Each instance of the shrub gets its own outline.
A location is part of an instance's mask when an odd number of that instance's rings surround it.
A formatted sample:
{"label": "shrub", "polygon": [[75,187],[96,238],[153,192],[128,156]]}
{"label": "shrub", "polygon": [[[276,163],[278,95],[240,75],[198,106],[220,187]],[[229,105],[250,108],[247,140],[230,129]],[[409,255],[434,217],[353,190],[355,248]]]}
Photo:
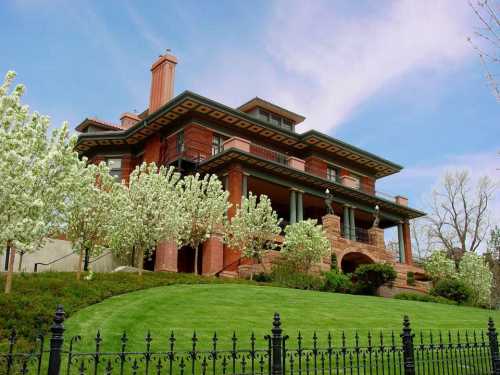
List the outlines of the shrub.
{"label": "shrub", "polygon": [[397,274],[392,265],[388,264],[382,264],[378,263],[376,264],[364,264],[359,266],[355,271],[353,276],[356,281],[355,288],[355,293],[360,294],[375,295],[379,287],[388,282],[395,281]]}
{"label": "shrub", "polygon": [[471,295],[471,291],[465,284],[465,283],[457,279],[444,279],[437,282],[430,292],[431,295],[443,297],[457,302],[459,304],[465,303],[470,299]]}
{"label": "shrub", "polygon": [[330,259],[331,260],[330,269],[331,270],[338,270],[337,259],[337,258],[336,254],[332,252]]}
{"label": "shrub", "polygon": [[439,303],[444,304],[455,305],[458,303],[457,302],[443,297],[430,295],[426,294],[412,293],[400,293],[398,294],[397,294],[393,297],[394,299],[414,301],[428,302]]}
{"label": "shrub", "polygon": [[324,290],[329,292],[350,293],[352,292],[353,285],[350,276],[342,273],[342,272],[336,270],[332,270],[323,274],[325,280],[324,283]]}
{"label": "shrub", "polygon": [[272,281],[272,277],[270,274],[264,273],[258,273],[260,274],[256,274],[253,278],[254,281],[259,282],[270,282]]}
{"label": "shrub", "polygon": [[414,272],[407,272],[407,285],[412,286],[416,285],[415,284],[415,276]]}
{"label": "shrub", "polygon": [[274,262],[273,266],[271,276],[274,283],[281,286],[298,289],[309,290],[324,290],[324,279],[318,276],[298,271],[294,262],[292,262],[285,260]]}

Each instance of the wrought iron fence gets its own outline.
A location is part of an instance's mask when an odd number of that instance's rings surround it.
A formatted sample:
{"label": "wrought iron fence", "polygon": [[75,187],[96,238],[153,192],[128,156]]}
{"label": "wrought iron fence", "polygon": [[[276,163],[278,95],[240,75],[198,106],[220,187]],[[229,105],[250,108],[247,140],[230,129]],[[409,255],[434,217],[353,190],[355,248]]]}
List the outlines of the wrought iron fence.
{"label": "wrought iron fence", "polygon": [[180,348],[173,332],[163,341],[164,349],[159,351],[152,348],[153,336],[148,332],[145,337],[143,351],[133,351],[128,344],[129,339],[125,332],[119,339],[118,350],[110,351],[104,346],[103,338],[99,332],[94,338],[94,346],[92,351],[81,350],[81,336],[73,336],[64,344],[64,310],[58,306],[52,327],[49,348],[45,348],[43,336],[38,337],[37,348],[28,354],[15,352],[16,338],[15,330],[9,337],[9,346],[7,352],[0,353],[0,374],[46,374],[51,375],[70,374],[147,374],[188,375],[338,375],[342,374],[359,375],[422,375],[449,374],[472,375],[500,374],[500,360],[497,333],[493,322],[490,317],[487,331],[443,332],[421,332],[416,335],[412,332],[409,319],[405,316],[401,333],[375,334],[370,333],[362,337],[356,333],[351,338],[342,332],[337,335],[327,333],[323,338],[315,333],[307,340],[300,332],[294,338],[284,335],[279,314],[275,314],[269,335],[262,337],[251,334],[248,340],[243,340],[234,333],[230,339],[230,346],[224,347],[216,333],[206,344],[202,344],[195,332],[188,343],[189,349]]}

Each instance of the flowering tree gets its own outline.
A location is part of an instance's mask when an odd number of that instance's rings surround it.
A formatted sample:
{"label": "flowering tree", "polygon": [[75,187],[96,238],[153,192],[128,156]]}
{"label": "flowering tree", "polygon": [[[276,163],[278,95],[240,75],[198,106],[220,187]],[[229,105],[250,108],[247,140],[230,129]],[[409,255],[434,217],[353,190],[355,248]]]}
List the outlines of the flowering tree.
{"label": "flowering tree", "polygon": [[131,252],[135,249],[138,254],[138,261],[139,275],[143,274],[143,258],[154,249],[158,242],[166,240],[179,242],[180,229],[183,225],[184,221],[180,205],[181,186],[179,173],[174,173],[174,168],[157,167],[154,163],[150,164],[144,163],[131,173],[128,186],[122,184],[113,196],[115,208],[112,213],[111,219],[107,228],[109,247],[116,253],[122,254]]}
{"label": "flowering tree", "polygon": [[209,238],[212,233],[216,230],[223,227],[226,219],[227,211],[230,205],[228,202],[228,193],[223,190],[221,182],[216,175],[206,175],[202,178],[197,174],[184,177],[181,198],[181,203],[182,211],[186,219],[182,227],[180,236],[182,245],[189,245],[195,250],[194,269],[196,275],[198,272],[198,252],[199,245]]}
{"label": "flowering tree", "polygon": [[[278,219],[277,213],[272,208],[270,199],[265,195],[260,195],[258,202],[257,197],[250,192],[249,197],[242,200],[241,207],[238,207],[235,215],[227,226],[225,232],[225,240],[230,247],[241,250],[245,257],[256,260],[260,264],[262,260],[262,256],[265,250],[273,250],[276,246],[274,241],[281,230],[279,226],[281,219]],[[250,278],[253,279],[253,271]]]}
{"label": "flowering tree", "polygon": [[479,306],[486,306],[490,304],[493,276],[491,271],[484,257],[468,251],[462,258],[459,265],[458,278],[464,282],[468,286],[472,293],[470,298],[473,304]]}
{"label": "flowering tree", "polygon": [[110,215],[116,208],[113,204],[118,201],[112,198],[117,189],[115,179],[109,174],[109,170],[105,163],[98,165],[90,164],[80,169],[74,183],[74,187],[68,205],[68,216],[67,237],[71,242],[74,250],[79,253],[79,259],[76,279],[80,281],[83,262],[84,251],[91,255],[95,255],[102,251],[105,245],[104,241],[106,234],[107,223]]}
{"label": "flowering tree", "polygon": [[59,231],[65,218],[66,206],[73,182],[72,176],[81,165],[74,150],[75,138],[69,138],[67,124],[48,135],[49,118],[34,112],[30,112],[28,107],[20,103],[25,88],[19,84],[10,92],[11,85],[16,73],[9,72],[0,88],[0,245],[0,251],[10,247],[9,264],[5,286],[5,293],[11,292],[13,267],[17,247],[21,247],[26,253],[40,247],[45,238]]}
{"label": "flowering tree", "polygon": [[439,280],[449,278],[453,278],[456,273],[456,269],[454,261],[447,257],[446,253],[442,251],[439,251],[432,253],[430,257],[425,261],[424,266],[427,275],[435,282]]}
{"label": "flowering tree", "polygon": [[285,258],[297,267],[297,270],[308,273],[313,263],[320,262],[322,258],[330,252],[330,244],[325,234],[321,225],[317,225],[317,221],[309,219],[289,225],[285,228],[285,239],[283,245],[282,252]]}

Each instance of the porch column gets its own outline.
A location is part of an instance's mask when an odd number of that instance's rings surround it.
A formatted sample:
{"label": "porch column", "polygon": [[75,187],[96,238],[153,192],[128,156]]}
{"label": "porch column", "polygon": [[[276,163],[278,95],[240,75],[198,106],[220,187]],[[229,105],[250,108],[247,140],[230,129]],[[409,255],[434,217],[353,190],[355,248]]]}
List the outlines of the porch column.
{"label": "porch column", "polygon": [[350,224],[350,219],[349,206],[345,205],[344,204],[343,213],[343,224],[344,238],[349,239],[350,237],[350,228],[349,230]]}
{"label": "porch column", "polygon": [[[228,219],[231,220],[234,216],[238,207],[241,205],[243,181],[243,167],[239,164],[234,164],[230,166],[227,177],[227,190],[229,193],[229,199],[228,199],[232,206],[228,209]],[[223,259],[224,267],[234,263],[241,258],[241,252],[237,249],[232,249],[224,245],[223,255]]]}
{"label": "porch column", "polygon": [[413,265],[412,252],[411,239],[409,223],[406,219],[402,226],[404,249],[405,263],[409,265]]}
{"label": "porch column", "polygon": [[241,165],[237,164],[232,166],[228,173],[227,180],[227,189],[229,193],[229,201],[232,205],[228,211],[228,217],[231,218],[235,215],[237,207],[241,205],[242,190],[243,184],[243,171]]}
{"label": "porch column", "polygon": [[352,241],[356,241],[356,236],[355,217],[355,207],[350,207],[350,237],[349,237]]}
{"label": "porch column", "polygon": [[302,221],[303,219],[303,193],[299,191],[296,192],[297,200],[297,222]]}
{"label": "porch column", "polygon": [[214,233],[203,243],[202,252],[203,250],[202,263],[202,275],[207,275],[211,276],[223,269],[223,237],[221,233]]}
{"label": "porch column", "polygon": [[296,223],[297,214],[296,213],[296,191],[294,190],[290,190],[290,218],[289,220],[290,224]]}
{"label": "porch column", "polygon": [[155,255],[155,263],[154,270],[157,272],[167,271],[168,272],[178,272],[177,266],[178,248],[176,241],[163,241],[158,244]]}
{"label": "porch column", "polygon": [[247,196],[248,198],[248,175],[245,173],[244,172],[242,179],[242,196],[246,198]]}
{"label": "porch column", "polygon": [[404,241],[403,238],[403,225],[400,221],[397,226],[398,230],[398,239],[399,253],[400,263],[405,263]]}

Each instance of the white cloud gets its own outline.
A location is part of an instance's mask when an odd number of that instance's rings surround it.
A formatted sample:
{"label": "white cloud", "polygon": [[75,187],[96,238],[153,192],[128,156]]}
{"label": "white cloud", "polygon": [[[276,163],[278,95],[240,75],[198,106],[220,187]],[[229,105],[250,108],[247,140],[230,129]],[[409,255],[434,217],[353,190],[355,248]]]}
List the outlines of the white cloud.
{"label": "white cloud", "polygon": [[[432,73],[434,77],[449,74],[453,66],[459,66],[467,58],[475,55],[465,39],[472,28],[473,17],[465,1],[449,0],[404,0],[389,2],[376,2],[376,6],[354,6],[358,2],[332,1],[286,1],[275,2],[268,18],[262,18],[266,26],[260,34],[256,45],[221,51],[200,76],[195,88],[231,105],[239,105],[242,100],[258,95],[306,116],[307,120],[301,129],[313,128],[328,132],[345,122],[368,100],[379,93],[388,85],[400,85],[404,78],[417,76],[420,82]],[[398,93],[412,95],[402,86],[397,86]],[[428,91],[432,91],[432,85],[426,85]]]}
{"label": "white cloud", "polygon": [[430,69],[447,71],[450,65],[461,61],[472,52],[465,39],[470,29],[471,16],[467,3],[454,0],[428,1],[403,0],[391,2],[377,3],[380,7],[370,13],[370,8],[358,7],[350,16],[339,10],[339,3],[325,2],[279,2],[276,6],[274,17],[270,24],[268,50],[275,60],[284,67],[291,76],[304,82],[304,89],[296,92],[287,105],[296,106],[305,102],[308,118],[307,127],[327,131],[341,124],[365,101],[376,94],[380,89],[410,73]]}

